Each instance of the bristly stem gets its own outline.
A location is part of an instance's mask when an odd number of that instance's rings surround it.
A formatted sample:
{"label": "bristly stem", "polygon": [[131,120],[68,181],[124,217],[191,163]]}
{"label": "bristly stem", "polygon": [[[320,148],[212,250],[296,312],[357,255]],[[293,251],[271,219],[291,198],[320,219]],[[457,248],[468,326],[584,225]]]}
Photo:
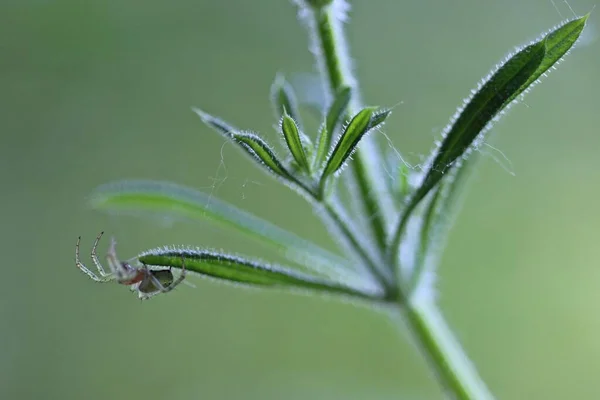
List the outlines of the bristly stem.
{"label": "bristly stem", "polygon": [[336,205],[329,202],[324,199],[320,190],[315,190],[294,177],[290,177],[290,182],[295,185],[319,208],[321,208],[329,220],[344,237],[348,243],[360,258],[364,265],[368,270],[371,275],[375,278],[382,288],[389,288],[390,277],[385,275],[385,271],[381,271],[378,260],[367,251],[355,231],[351,229],[341,215]]}
{"label": "bristly stem", "polygon": [[493,396],[484,383],[479,377],[475,367],[466,355],[442,316],[437,306],[431,301],[423,298],[422,301],[400,310],[393,310],[395,319],[400,319],[399,323],[405,326],[412,336],[415,342],[437,379],[441,384],[446,396],[453,399],[494,400]]}
{"label": "bristly stem", "polygon": [[352,230],[344,221],[344,220],[334,205],[324,201],[323,206],[324,210],[329,218],[345,237],[349,243],[361,258],[369,270],[369,271],[386,291],[390,290],[388,283],[390,281],[390,277],[385,275],[385,272],[381,271],[379,266],[377,264],[377,260],[370,256],[369,252],[364,248]]}
{"label": "bristly stem", "polygon": [[[344,86],[352,88],[352,95],[348,108],[348,120],[360,110],[360,96],[356,81],[352,73],[350,57],[347,51],[342,26],[344,15],[348,6],[345,1],[335,0],[328,5],[320,5],[327,2],[312,2],[320,4],[313,6],[302,0],[298,0],[301,10],[302,16],[306,21],[312,41],[312,50],[315,55],[328,101],[332,99],[335,93]],[[387,243],[387,226],[385,222],[391,216],[383,214],[392,209],[392,202],[385,190],[381,185],[384,179],[374,162],[381,159],[381,153],[372,137],[368,136],[361,140],[361,144],[354,156],[354,160],[350,165],[350,171],[361,194],[362,206],[369,217],[374,237],[380,249],[384,249]]]}
{"label": "bristly stem", "polygon": [[[396,299],[396,314],[401,309],[402,319],[448,397],[461,400],[484,400],[493,398],[448,327],[435,304],[428,299],[416,304],[394,284],[392,288],[387,284],[388,290],[397,291],[387,295]],[[301,15],[306,21],[313,41],[313,49],[329,99],[342,85],[353,88],[353,96],[347,112],[351,115],[359,110],[360,104],[355,77],[352,74],[341,25],[343,16],[348,5],[344,0],[322,1],[296,0],[300,7]],[[386,204],[386,190],[377,190],[377,185],[385,182],[382,177],[378,177],[375,163],[381,160],[380,153],[370,137],[365,137],[362,142],[351,165],[354,178],[359,188],[363,207],[371,218],[372,230],[384,255],[387,242],[387,228],[385,221],[391,220],[382,214],[393,210],[393,206]],[[394,263],[386,266],[392,274],[395,270]]]}

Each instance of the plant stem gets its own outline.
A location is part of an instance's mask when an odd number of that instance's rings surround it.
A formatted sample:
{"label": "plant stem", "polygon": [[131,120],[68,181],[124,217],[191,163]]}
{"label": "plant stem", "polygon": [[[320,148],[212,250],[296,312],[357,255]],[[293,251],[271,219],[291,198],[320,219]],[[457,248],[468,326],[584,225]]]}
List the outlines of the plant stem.
{"label": "plant stem", "polygon": [[351,228],[344,221],[344,219],[334,205],[328,202],[324,201],[322,205],[327,215],[330,219],[337,227],[344,236],[350,245],[363,261],[366,265],[370,272],[387,292],[394,289],[389,286],[391,276],[385,276],[385,271],[381,271],[376,260],[371,257],[368,251],[366,251],[362,244]]}
{"label": "plant stem", "polygon": [[[356,81],[351,72],[350,58],[346,50],[345,39],[343,34],[341,16],[334,13],[344,13],[345,1],[334,0],[331,5],[311,8],[300,0],[300,7],[304,7],[303,11],[310,33],[313,42],[312,46],[321,74],[325,91],[329,99],[343,86],[350,87],[353,93],[348,108],[348,119],[360,110],[360,97]],[[392,221],[385,213],[393,209],[393,202],[387,195],[387,191],[381,185],[384,180],[374,162],[381,159],[380,152],[372,137],[368,136],[363,138],[350,166],[350,170],[361,194],[360,199],[366,214],[370,216],[371,227],[378,246],[382,250],[386,248],[387,242],[387,226],[385,221]]]}
{"label": "plant stem", "polygon": [[341,214],[340,210],[333,204],[329,202],[324,198],[322,188],[316,191],[291,175],[290,182],[295,185],[305,193],[315,206],[323,210],[324,214],[346,240],[349,245],[356,254],[360,257],[363,264],[384,290],[389,291],[389,282],[393,280],[393,276],[386,276],[385,271],[381,271],[379,267],[383,261],[374,259],[371,255],[365,248],[359,237],[351,227],[347,224],[346,219]]}
{"label": "plant stem", "polygon": [[479,377],[474,366],[467,357],[445,321],[438,308],[432,301],[425,300],[404,308],[393,310],[394,315],[409,331],[417,346],[429,365],[448,398],[460,400],[465,399],[492,400],[493,396],[484,383]]}
{"label": "plant stem", "polygon": [[390,265],[394,267],[394,271],[398,271],[400,267],[399,262],[399,258],[400,246],[404,231],[411,215],[412,211],[415,209],[416,205],[411,202],[407,208],[403,209],[397,226],[393,232],[391,240],[389,246],[387,250],[387,260]]}
{"label": "plant stem", "polygon": [[[443,319],[435,304],[428,299],[414,304],[394,281],[385,287],[394,291],[396,315],[400,309],[404,322],[448,397],[460,400],[484,400],[493,398]],[[333,0],[331,4],[324,6],[312,6],[304,0],[297,0],[303,16],[306,20],[313,42],[313,49],[327,92],[330,97],[343,85],[353,88],[354,95],[349,107],[349,114],[355,113],[360,107],[356,82],[350,70],[350,59],[345,46],[345,40],[341,26],[341,15],[334,15],[334,11],[342,12],[347,5],[344,0]],[[381,160],[378,149],[368,136],[362,140],[356,156],[350,165],[361,194],[364,209],[372,219],[371,227],[384,257],[386,256],[387,232],[385,221],[392,221],[382,213],[394,210],[390,198],[390,205],[386,201],[386,189],[377,190],[376,186],[385,182],[377,173],[376,163]],[[395,275],[396,265],[386,257],[388,271]],[[357,237],[350,231],[343,233],[351,243]],[[396,242],[401,234],[396,234],[392,241]],[[368,260],[373,258],[365,255]]]}

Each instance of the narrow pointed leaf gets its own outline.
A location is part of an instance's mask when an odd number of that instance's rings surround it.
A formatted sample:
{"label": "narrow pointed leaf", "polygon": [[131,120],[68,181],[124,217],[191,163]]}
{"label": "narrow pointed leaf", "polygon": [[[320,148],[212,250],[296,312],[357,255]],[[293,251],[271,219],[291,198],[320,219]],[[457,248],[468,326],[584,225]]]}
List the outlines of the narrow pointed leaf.
{"label": "narrow pointed leaf", "polygon": [[315,161],[314,165],[316,169],[322,164],[327,154],[330,150],[331,144],[336,131],[341,124],[346,114],[347,108],[352,95],[352,91],[350,87],[342,87],[338,92],[333,102],[329,108],[325,119],[325,123],[321,126],[317,143],[317,152],[315,156]]}
{"label": "narrow pointed leaf", "polygon": [[275,79],[271,87],[271,100],[274,110],[276,119],[279,120],[286,114],[292,117],[300,127],[302,125],[299,111],[297,97],[291,84],[288,83],[283,76],[278,74]]}
{"label": "narrow pointed leaf", "polygon": [[244,150],[247,155],[272,172],[281,177],[289,179],[290,175],[269,145],[260,137],[252,133],[239,131],[217,117],[212,116],[197,108],[192,109],[201,119],[205,124],[239,145]]}
{"label": "narrow pointed leaf", "polygon": [[506,105],[506,101],[519,91],[524,83],[536,72],[545,55],[545,43],[541,41],[526,47],[512,57],[491,76],[474,95],[457,117],[445,136],[421,185],[412,198],[409,208],[416,206],[442,178],[445,172],[456,160],[467,152],[477,138],[493,119]]}
{"label": "narrow pointed leaf", "polygon": [[336,283],[318,279],[308,275],[304,275],[282,266],[268,264],[231,255],[197,249],[166,247],[147,251],[137,257],[140,262],[147,265],[165,267],[182,268],[185,263],[185,269],[206,277],[215,278],[223,281],[257,287],[267,287],[298,290],[309,290],[332,294],[340,294],[369,299],[378,299],[377,295],[354,288]]}
{"label": "narrow pointed leaf", "polygon": [[[491,117],[481,130],[485,130],[491,120],[512,103],[518,96],[523,94],[536,83],[540,76],[544,75],[569,51],[579,38],[584,28],[589,14],[566,22],[542,37],[539,41],[527,47],[508,60],[483,86],[475,95],[463,110],[460,116],[456,119],[444,141],[454,132],[458,131],[457,127],[460,120],[477,98],[491,82],[496,82],[498,76],[519,58],[526,60],[528,55],[530,59],[522,70],[526,72],[533,65],[537,64],[535,70],[531,71],[525,80],[513,93],[506,97],[498,110]],[[465,171],[471,163],[464,155],[471,144],[465,143],[467,147],[461,146],[464,150],[463,160],[458,167],[458,171],[454,171],[449,178],[448,188],[438,188],[439,193],[435,194],[432,200],[441,204],[430,203],[430,207],[426,212],[426,218],[431,219],[424,228],[422,238],[432,236],[429,232],[432,228],[428,225],[436,226],[442,224],[437,220],[444,217],[453,202],[457,188],[464,179]],[[408,204],[395,232],[391,250],[397,252],[399,243],[405,226],[412,211],[418,204],[442,178],[442,171],[456,161],[456,156],[447,156],[445,161],[440,162],[444,157],[442,150],[444,144],[442,144],[430,169],[421,185]],[[435,240],[430,238],[428,246],[436,245]],[[437,231],[447,229],[448,222],[444,228],[433,228]],[[498,104],[497,99],[489,104]],[[524,76],[526,74],[518,74],[514,77]],[[539,62],[537,60],[542,52],[543,53]],[[431,250],[422,249],[427,253]],[[435,212],[436,208],[442,210]],[[471,142],[476,139],[477,134]],[[543,45],[543,52],[540,49]]]}
{"label": "narrow pointed leaf", "polygon": [[368,128],[369,130],[374,128],[380,125],[385,122],[385,121],[391,113],[391,109],[385,109],[381,110],[382,109],[378,110],[374,113],[373,114],[369,123],[369,127]]}
{"label": "narrow pointed leaf", "polygon": [[192,107],[192,111],[196,113],[204,124],[216,131],[228,139],[232,139],[233,135],[238,129],[230,125],[226,122],[219,118],[211,115],[196,107]]}
{"label": "narrow pointed leaf", "polygon": [[282,164],[269,145],[261,138],[253,133],[244,132],[242,133],[238,133],[234,135],[233,140],[238,143],[247,150],[250,155],[254,156],[255,159],[280,176],[286,178],[291,178],[289,173]]}
{"label": "narrow pointed leaf", "polygon": [[[420,247],[416,256],[417,260],[415,264],[416,269],[413,273],[411,288],[415,288],[425,268],[434,268],[443,248],[443,241],[450,226],[458,203],[458,194],[462,192],[461,188],[468,175],[469,166],[473,164],[478,157],[474,154],[463,160],[447,174],[435,190],[423,214],[420,235]],[[519,89],[504,102],[503,108],[534,84],[539,77],[544,74],[564,56],[575,43],[583,30],[587,16],[566,22],[546,35],[539,41],[545,43],[545,55],[535,71]]]}
{"label": "narrow pointed leaf", "polygon": [[434,156],[433,160],[420,186],[409,199],[394,232],[390,246],[391,256],[390,262],[397,262],[400,242],[412,213],[419,204],[441,180],[447,171],[459,158],[463,158],[473,146],[477,138],[487,129],[494,118],[507,106],[509,101],[536,72],[546,54],[545,38],[538,42],[527,46],[508,59],[488,80],[483,83],[453,120],[452,124],[447,127],[444,139]]}
{"label": "narrow pointed leaf", "polygon": [[[584,28],[589,14],[585,16],[568,21],[541,38],[540,40],[524,49],[511,58],[508,62],[504,64],[474,97],[458,119],[443,143],[449,142],[448,138],[453,132],[457,132],[456,127],[463,114],[467,113],[467,108],[476,101],[476,97],[483,91],[488,84],[493,83],[496,77],[510,64],[515,64],[515,59],[525,52],[529,51],[529,56],[531,60],[530,65],[537,62],[536,59],[540,56],[533,53],[541,53],[540,49],[543,45],[543,55],[536,68],[522,84],[511,94],[504,99],[504,101],[492,117],[505,108],[518,96],[523,93],[535,83],[537,79],[545,73],[551,68],[569,51],[579,38]],[[442,161],[434,162],[433,168],[438,168],[445,169]],[[467,143],[461,147],[466,150],[470,144]],[[449,159],[445,166],[451,165],[453,160]],[[443,144],[438,153],[438,157],[444,149]],[[539,50],[534,50],[536,46]],[[522,70],[526,73],[526,68]],[[469,139],[468,134],[465,138]],[[440,174],[436,174],[440,178]]]}
{"label": "narrow pointed leaf", "polygon": [[281,253],[287,260],[300,266],[307,271],[338,280],[357,280],[351,264],[345,259],[329,252],[319,246],[252,214],[239,209],[212,196],[190,188],[167,182],[137,180],[113,182],[99,187],[91,196],[90,202],[93,207],[105,211],[128,214],[152,214],[170,218],[198,221],[207,221],[230,228]]}
{"label": "narrow pointed leaf", "polygon": [[310,172],[310,165],[305,151],[303,142],[301,138],[301,133],[294,119],[284,112],[281,122],[281,129],[289,150],[295,161],[300,167],[308,173]]}
{"label": "narrow pointed leaf", "polygon": [[573,19],[564,23],[543,37],[545,41],[546,50],[545,55],[542,61],[535,72],[506,103],[507,104],[534,84],[537,79],[544,74],[558,62],[573,46],[579,38],[584,28],[589,14],[585,16]]}
{"label": "narrow pointed leaf", "polygon": [[330,176],[337,172],[356,149],[358,144],[365,134],[382,123],[392,111],[386,110],[378,111],[377,107],[367,107],[357,113],[346,127],[339,139],[335,147],[329,156],[321,178],[322,183]]}

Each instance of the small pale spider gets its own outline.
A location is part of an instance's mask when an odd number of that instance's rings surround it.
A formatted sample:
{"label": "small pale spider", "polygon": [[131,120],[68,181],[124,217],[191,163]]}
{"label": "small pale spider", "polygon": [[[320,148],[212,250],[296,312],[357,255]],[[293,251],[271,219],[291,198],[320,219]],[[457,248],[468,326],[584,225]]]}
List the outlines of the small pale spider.
{"label": "small pale spider", "polygon": [[158,294],[169,292],[185,280],[186,273],[185,266],[182,259],[182,272],[176,280],[170,269],[152,270],[145,266],[137,268],[126,262],[121,261],[117,258],[116,251],[116,242],[113,237],[106,257],[110,272],[107,273],[99,260],[96,252],[99,241],[103,234],[102,231],[97,237],[92,248],[91,254],[91,258],[98,272],[98,275],[93,272],[89,269],[80,261],[79,250],[81,236],[77,241],[75,254],[76,258],[76,266],[94,281],[102,283],[106,282],[115,281],[120,284],[130,286],[131,290],[138,293],[138,297],[142,300],[148,299]]}

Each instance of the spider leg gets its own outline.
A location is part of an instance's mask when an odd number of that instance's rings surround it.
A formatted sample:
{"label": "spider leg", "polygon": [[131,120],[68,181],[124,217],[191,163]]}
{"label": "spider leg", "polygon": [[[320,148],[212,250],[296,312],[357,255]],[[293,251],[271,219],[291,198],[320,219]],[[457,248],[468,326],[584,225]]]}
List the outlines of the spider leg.
{"label": "spider leg", "polygon": [[183,282],[186,276],[185,262],[182,256],[182,271],[178,278],[165,287],[155,276],[151,275],[150,274],[150,278],[152,282],[159,291],[150,295],[154,295],[160,293],[166,293],[172,290],[176,287],[182,282]]}
{"label": "spider leg", "polygon": [[139,292],[138,298],[142,301],[145,300],[147,300],[156,295],[163,293],[160,291],[154,291],[156,292],[144,293]]}
{"label": "spider leg", "polygon": [[91,258],[94,264],[98,270],[100,274],[106,276],[107,274],[104,269],[99,260],[96,252],[99,241],[101,238],[104,232],[100,232],[100,233],[97,237],[92,248],[91,254]]}
{"label": "spider leg", "polygon": [[[75,258],[76,266],[90,278],[95,281],[103,283],[103,282],[107,282],[113,279],[112,275],[104,273],[104,269],[98,269],[99,276],[94,273],[89,269],[80,261],[80,257],[79,250],[81,237],[78,238],[76,245],[75,254]],[[97,245],[97,240],[95,245]]]}
{"label": "spider leg", "polygon": [[172,282],[168,289],[169,291],[173,289],[180,284],[185,281],[186,275],[185,262],[183,256],[182,258],[182,267],[181,272],[179,276],[176,280]]}
{"label": "spider leg", "polygon": [[110,246],[106,255],[107,262],[113,274],[115,274],[119,279],[121,276],[120,271],[122,268],[116,254],[116,240],[112,237]]}
{"label": "spider leg", "polygon": [[126,263],[121,262],[118,258],[116,252],[116,240],[113,238],[111,238],[111,243],[108,251],[106,256],[108,264],[112,272],[115,276],[118,281],[126,281],[134,278],[137,274],[137,270]]}
{"label": "spider leg", "polygon": [[[133,291],[137,292],[138,298],[141,301],[149,299],[163,292],[156,286],[154,286],[158,289],[150,292],[140,290],[140,286],[144,284],[141,282],[138,284],[133,286],[132,289]],[[149,280],[153,284],[157,284],[162,286],[158,279],[151,279],[154,278],[151,274],[147,274],[145,279]],[[144,270],[149,271],[144,264]]]}

